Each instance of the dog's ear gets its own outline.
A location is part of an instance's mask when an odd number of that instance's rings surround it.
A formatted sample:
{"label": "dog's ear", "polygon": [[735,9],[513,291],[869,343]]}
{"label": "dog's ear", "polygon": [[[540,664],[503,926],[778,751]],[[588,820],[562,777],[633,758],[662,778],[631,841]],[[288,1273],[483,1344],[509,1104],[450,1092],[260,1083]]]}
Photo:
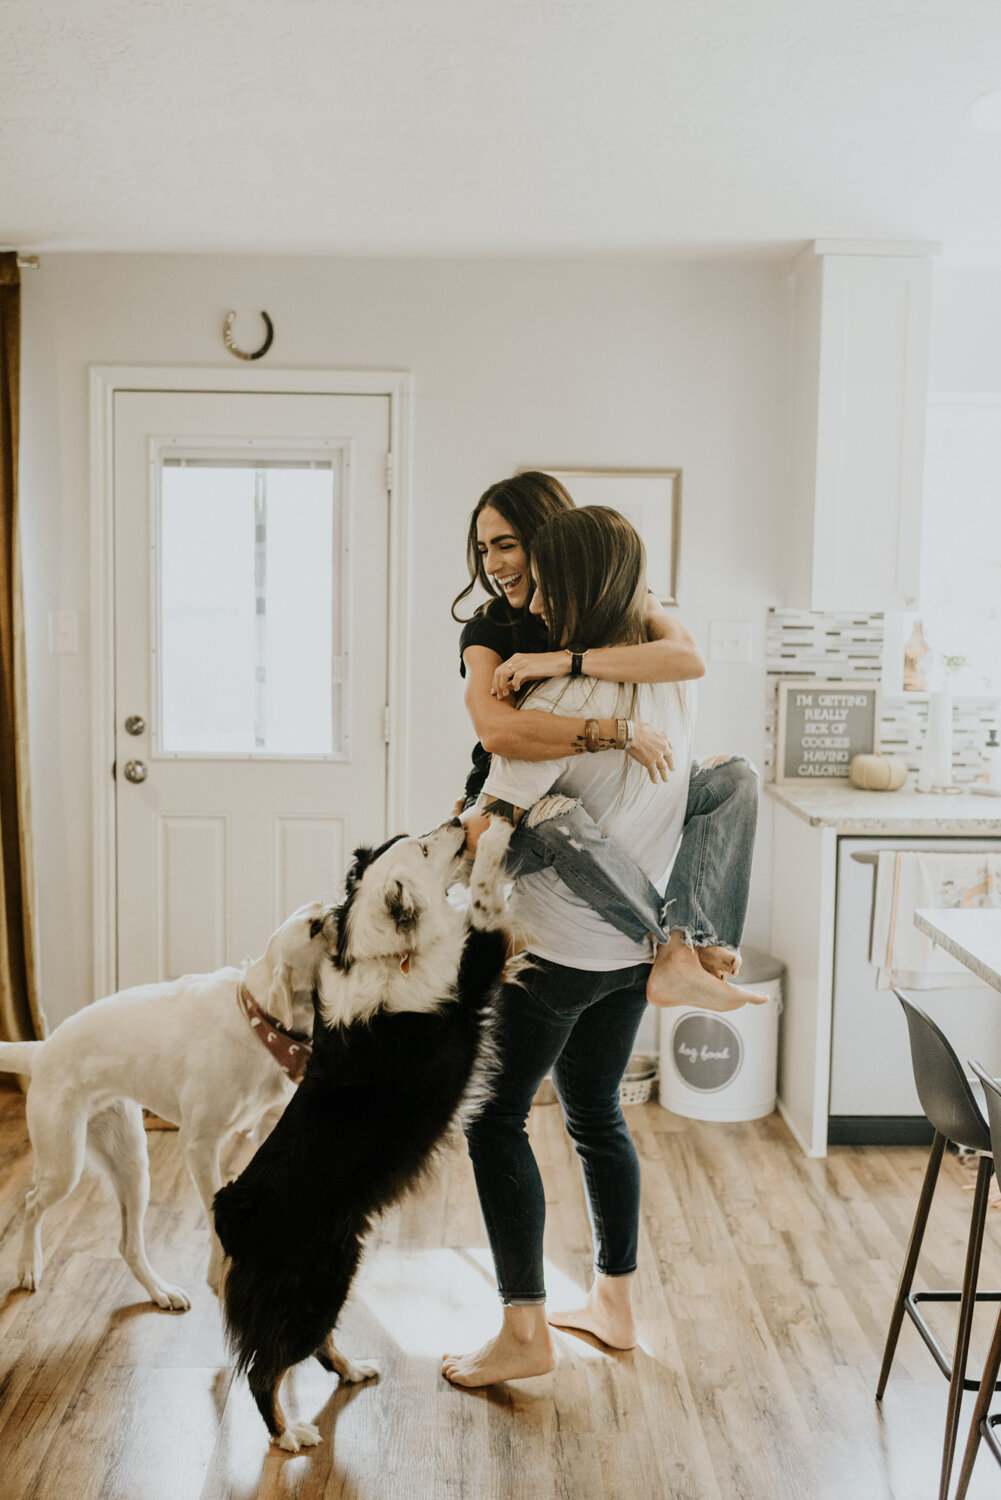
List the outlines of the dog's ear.
{"label": "dog's ear", "polygon": [[293,1009],[293,993],[291,983],[291,967],[282,965],[276,965],[272,977],[265,1006],[267,1013],[282,1027],[287,1030],[291,1028],[294,1016]]}
{"label": "dog's ear", "polygon": [[346,900],[345,904],[334,911],[329,919],[330,953],[333,966],[345,972],[352,966],[347,953],[348,944],[350,900]]}
{"label": "dog's ear", "polygon": [[389,914],[399,932],[405,935],[411,933],[418,925],[421,908],[419,902],[413,893],[401,881],[397,880],[390,884],[386,893],[386,906]]}
{"label": "dog's ear", "polygon": [[374,849],[370,846],[360,846],[354,850],[351,866],[350,864],[345,879],[345,891],[347,896],[351,895],[374,857]]}

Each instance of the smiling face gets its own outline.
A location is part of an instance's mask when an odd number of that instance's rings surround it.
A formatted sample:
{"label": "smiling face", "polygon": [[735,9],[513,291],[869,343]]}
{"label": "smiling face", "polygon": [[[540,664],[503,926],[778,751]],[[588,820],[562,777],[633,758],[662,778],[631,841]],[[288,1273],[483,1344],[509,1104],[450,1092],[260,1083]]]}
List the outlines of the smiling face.
{"label": "smiling face", "polygon": [[507,601],[516,609],[522,609],[528,601],[531,587],[527,556],[520,540],[508,522],[492,506],[484,506],[476,519],[477,549],[481,557],[486,574],[492,578]]}

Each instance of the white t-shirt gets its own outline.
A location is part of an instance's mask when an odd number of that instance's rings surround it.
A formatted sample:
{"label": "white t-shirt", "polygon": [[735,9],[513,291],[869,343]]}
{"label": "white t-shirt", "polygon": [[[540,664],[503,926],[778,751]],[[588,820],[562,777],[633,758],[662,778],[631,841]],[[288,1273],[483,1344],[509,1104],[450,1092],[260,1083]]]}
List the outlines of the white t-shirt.
{"label": "white t-shirt", "polygon": [[[551,679],[540,684],[522,706],[572,717],[639,719],[664,729],[671,741],[675,768],[667,783],[651,781],[647,771],[623,751],[575,754],[562,759],[529,762],[494,755],[483,792],[525,810],[551,790],[579,799],[596,823],[631,857],[663,895],[677,851],[686,812],[695,711],[695,691],[693,683],[621,684],[584,677]],[[653,959],[651,941],[638,942],[626,937],[572,892],[553,870],[547,869],[517,880],[518,914],[529,936],[529,951],[559,964],[588,971],[613,971]]]}

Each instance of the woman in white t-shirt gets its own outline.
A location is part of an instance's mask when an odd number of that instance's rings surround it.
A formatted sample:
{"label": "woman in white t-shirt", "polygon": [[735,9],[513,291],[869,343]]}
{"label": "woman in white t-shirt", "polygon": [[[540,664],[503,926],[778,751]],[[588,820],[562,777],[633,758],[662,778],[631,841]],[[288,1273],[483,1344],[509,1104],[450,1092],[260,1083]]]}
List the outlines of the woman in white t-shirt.
{"label": "woman in white t-shirt", "polygon": [[[491,1099],[466,1133],[504,1310],[501,1332],[475,1353],[443,1358],[443,1374],[457,1385],[472,1387],[547,1372],[553,1365],[553,1349],[546,1315],[542,1248],[546,1198],[524,1124],[539,1083],[551,1072],[568,1130],[581,1161],[595,1241],[595,1279],[585,1307],[549,1318],[555,1325],[586,1329],[614,1348],[630,1348],[637,1341],[631,1302],[638,1234],[640,1181],[637,1156],[619,1104],[619,1088],[645,1007],[652,941],[627,937],[547,868],[517,879],[517,898],[533,964],[498,998],[498,1068]],[[688,775],[655,781],[621,749],[534,762],[494,756],[478,808],[467,816],[472,846],[493,812],[518,822],[526,808],[535,819],[559,812],[561,800],[578,799],[607,836],[621,845],[662,894],[666,886],[685,820]],[[638,643],[648,638],[645,557],[641,538],[622,516],[601,506],[561,513],[532,539],[533,611],[547,621],[551,639],[574,650]],[[668,733],[679,768],[690,765],[694,692],[689,682],[623,684],[579,676],[541,682],[523,701],[534,709],[585,720],[585,749],[598,748],[598,720],[621,720],[624,741],[628,722],[640,718]]]}
{"label": "woman in white t-shirt", "polygon": [[[688,774],[688,796],[684,832],[666,893],[659,893],[623,847],[608,839],[580,803],[565,798],[556,814],[548,803],[543,817],[533,809],[521,822],[508,854],[511,873],[550,868],[624,936],[636,940],[652,934],[659,946],[648,976],[647,999],[656,1005],[730,1009],[763,998],[726,982],[736,975],[749,890],[758,800],[758,774],[741,755],[716,756],[687,767],[672,754],[668,735],[639,717],[625,721],[626,750],[655,781]],[[524,684],[580,674],[605,684],[691,683],[705,672],[699,650],[686,628],[647,594],[644,635],[636,642],[556,650],[541,616],[530,613],[530,560],[536,534],[553,519],[575,509],[572,499],[552,475],[530,470],[490,485],[470,516],[466,543],[470,582],[453,603],[452,614],[474,587],[480,586],[490,597],[464,624],[460,645],[460,671],[466,679],[466,706],[479,737],[460,807],[473,805],[482,790],[493,754],[534,763],[585,751],[584,716],[538,710],[531,698],[513,696]],[[614,751],[621,726],[614,717],[596,719],[599,752]],[[574,578],[578,559],[570,547],[560,559],[568,580]]]}

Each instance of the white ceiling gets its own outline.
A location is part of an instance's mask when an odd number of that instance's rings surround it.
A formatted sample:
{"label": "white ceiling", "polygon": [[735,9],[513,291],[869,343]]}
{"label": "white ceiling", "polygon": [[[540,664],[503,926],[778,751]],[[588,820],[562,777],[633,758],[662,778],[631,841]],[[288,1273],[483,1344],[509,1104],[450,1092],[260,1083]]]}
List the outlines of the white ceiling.
{"label": "white ceiling", "polygon": [[938,239],[958,263],[1001,264],[1001,136],[975,135],[963,121],[974,98],[1001,85],[1000,0],[1,0],[0,22],[0,243],[24,249],[298,253],[473,254],[781,252],[812,237]]}

